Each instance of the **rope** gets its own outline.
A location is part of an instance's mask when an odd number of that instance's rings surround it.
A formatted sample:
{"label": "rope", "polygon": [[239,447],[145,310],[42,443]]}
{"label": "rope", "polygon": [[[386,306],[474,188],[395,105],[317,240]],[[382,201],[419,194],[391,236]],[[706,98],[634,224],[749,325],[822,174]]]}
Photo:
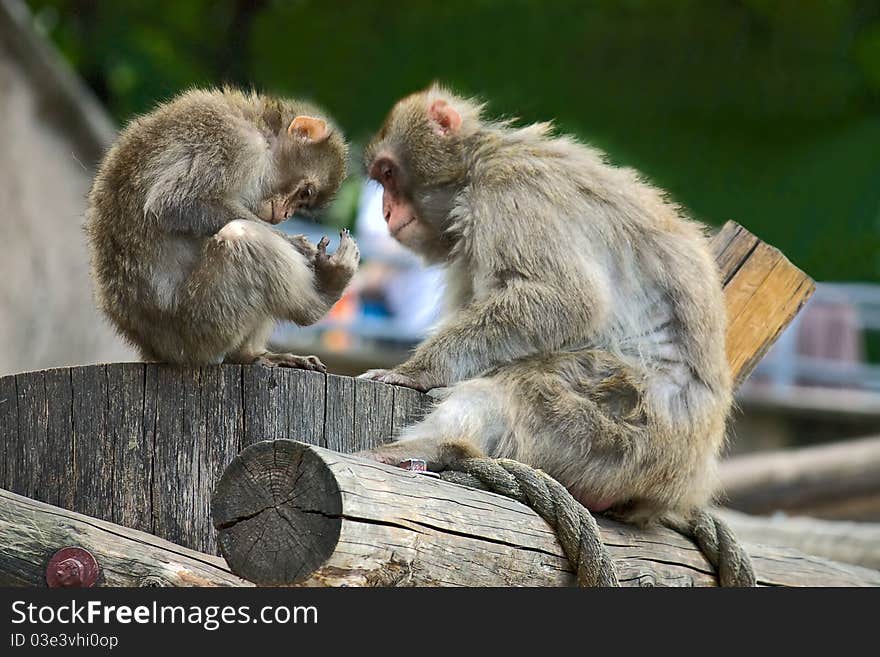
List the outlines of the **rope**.
{"label": "rope", "polygon": [[600,537],[598,526],[589,511],[575,500],[563,486],[545,473],[513,460],[505,459],[474,458],[453,462],[440,475],[444,480],[504,495],[528,505],[553,528],[566,556],[574,569],[579,586],[590,587],[602,587],[619,586],[614,565],[608,552]]}
{"label": "rope", "polygon": [[756,587],[756,579],[749,555],[738,541],[730,528],[725,522],[705,509],[699,509],[694,512],[689,519],[682,521],[667,520],[663,523],[668,527],[693,540],[718,574],[719,583],[723,587]]}
{"label": "rope", "polygon": [[[558,540],[577,577],[578,585],[584,587],[619,586],[614,564],[601,538],[598,525],[588,510],[572,497],[566,488],[544,472],[510,459],[470,458],[450,463],[440,475],[442,480],[499,494],[526,504],[554,529]],[[705,510],[698,510],[687,520],[663,522],[666,526],[692,539],[718,573],[719,583],[726,587],[754,587],[756,582],[750,558],[725,523]]]}

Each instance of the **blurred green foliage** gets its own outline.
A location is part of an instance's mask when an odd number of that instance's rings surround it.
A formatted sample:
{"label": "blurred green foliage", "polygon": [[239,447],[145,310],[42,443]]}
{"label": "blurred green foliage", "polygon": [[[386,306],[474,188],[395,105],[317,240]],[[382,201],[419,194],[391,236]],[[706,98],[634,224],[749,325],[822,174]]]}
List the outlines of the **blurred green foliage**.
{"label": "blurred green foliage", "polygon": [[93,2],[86,0],[30,0],[39,23],[121,122],[185,87],[226,81],[317,100],[336,117],[356,144],[365,140],[395,99],[438,78],[463,92],[489,99],[491,111],[532,120],[555,118],[559,127],[607,150],[614,161],[638,167],[709,224],[734,218],[779,247],[817,279],[880,280],[880,4],[875,0],[466,0],[391,2],[326,0]]}

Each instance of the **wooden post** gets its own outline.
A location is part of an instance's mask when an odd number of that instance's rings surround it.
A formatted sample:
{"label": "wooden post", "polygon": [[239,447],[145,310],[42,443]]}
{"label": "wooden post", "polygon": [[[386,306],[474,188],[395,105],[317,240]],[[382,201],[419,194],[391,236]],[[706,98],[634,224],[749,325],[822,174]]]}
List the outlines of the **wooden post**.
{"label": "wooden post", "polygon": [[[552,530],[529,508],[509,498],[440,481],[426,476],[301,443],[283,440],[254,444],[238,455],[219,481],[212,505],[221,548],[232,571],[259,584],[345,585],[542,586],[573,586],[574,576]],[[716,586],[714,570],[689,540],[672,531],[660,528],[644,530],[599,518],[601,531],[623,586]],[[760,585],[829,586],[880,585],[880,572],[828,561],[779,548],[748,546]]]}
{"label": "wooden post", "polygon": [[24,496],[155,535],[198,551],[217,554],[209,510],[210,495],[224,468],[241,449],[257,441],[291,437],[339,451],[352,451],[386,442],[405,425],[418,419],[430,405],[430,398],[415,391],[364,380],[289,369],[231,365],[191,368],[157,364],[125,363],[54,369],[0,377],[0,487]]}

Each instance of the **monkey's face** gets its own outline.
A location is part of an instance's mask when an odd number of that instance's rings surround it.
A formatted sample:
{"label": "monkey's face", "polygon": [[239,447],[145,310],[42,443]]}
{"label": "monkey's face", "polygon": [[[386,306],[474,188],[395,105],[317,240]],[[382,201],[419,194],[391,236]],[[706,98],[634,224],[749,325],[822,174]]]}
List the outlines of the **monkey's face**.
{"label": "monkey's face", "polygon": [[423,241],[431,238],[432,226],[422,219],[414,204],[405,191],[406,181],[405,173],[391,154],[382,154],[370,165],[369,176],[383,185],[383,215],[391,235],[403,244],[417,251]]}
{"label": "monkey's face", "polygon": [[285,185],[285,189],[275,193],[262,201],[257,213],[262,220],[272,224],[278,224],[295,215],[307,213],[318,207],[318,193],[316,183],[309,179],[302,179],[294,186]]}
{"label": "monkey's face", "polygon": [[401,100],[392,110],[381,130],[368,146],[365,153],[368,176],[383,186],[383,213],[391,235],[404,245],[429,257],[438,256],[438,249],[448,249],[451,238],[447,233],[455,197],[465,183],[467,171],[461,139],[462,117],[447,100],[436,97],[441,91],[434,88]]}
{"label": "monkey's face", "polygon": [[273,148],[276,168],[274,179],[270,190],[259,206],[257,213],[260,218],[272,224],[277,224],[296,214],[309,214],[324,206],[333,198],[346,174],[347,164],[347,147],[342,137],[322,119],[310,116],[299,115],[292,119],[285,130],[278,135]]}

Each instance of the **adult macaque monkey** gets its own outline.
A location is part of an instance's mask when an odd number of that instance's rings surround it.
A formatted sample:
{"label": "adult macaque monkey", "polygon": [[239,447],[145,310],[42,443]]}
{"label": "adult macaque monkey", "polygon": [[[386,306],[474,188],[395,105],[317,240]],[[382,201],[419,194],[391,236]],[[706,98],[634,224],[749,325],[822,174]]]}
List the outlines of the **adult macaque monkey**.
{"label": "adult macaque monkey", "polygon": [[586,507],[635,521],[686,516],[709,501],[716,482],[716,462],[731,404],[731,379],[725,355],[725,308],[717,271],[702,229],[633,170],[610,166],[599,151],[551,134],[548,123],[515,128],[509,122],[484,120],[481,105],[435,86],[399,101],[365,153],[369,175],[384,186],[384,213],[391,235],[432,262],[446,264],[448,313],[437,331],[417,348],[409,360],[390,371],[374,370],[362,376],[422,390],[450,385],[441,402],[423,421],[406,429],[397,442],[373,450],[372,457],[394,465],[407,458],[422,458],[438,470],[448,461],[479,454],[516,459],[542,469],[565,485]]}
{"label": "adult macaque monkey", "polygon": [[339,249],[328,257],[326,237],[316,247],[302,236],[289,237],[271,228],[296,212],[314,210],[333,196],[346,172],[347,146],[339,133],[319,110],[304,103],[227,89],[216,91],[190,91],[129,123],[99,168],[89,199],[86,227],[89,238],[98,304],[123,336],[139,348],[144,359],[180,363],[260,362],[264,364],[324,370],[318,358],[268,352],[265,347],[276,320],[285,319],[305,326],[321,319],[340,296],[358,264],[359,251],[347,231],[342,233]]}

